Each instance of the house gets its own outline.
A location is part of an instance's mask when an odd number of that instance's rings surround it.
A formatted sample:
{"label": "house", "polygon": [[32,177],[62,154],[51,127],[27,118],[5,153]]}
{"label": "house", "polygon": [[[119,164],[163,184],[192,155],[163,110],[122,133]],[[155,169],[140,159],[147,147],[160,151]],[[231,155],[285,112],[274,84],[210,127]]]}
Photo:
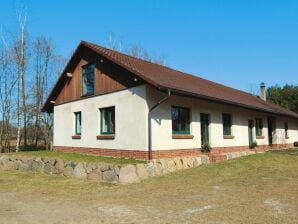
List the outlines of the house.
{"label": "house", "polygon": [[257,143],[257,150],[273,147],[293,147],[293,142],[298,140],[298,114],[267,101],[265,97],[265,87],[262,83],[260,97],[163,66],[129,56],[88,42],[82,41],[77,48],[50,94],[42,109],[45,112],[54,113],[54,122],[53,145],[55,150],[83,152],[98,155],[144,159],[186,156],[194,156],[201,153],[201,148],[210,145],[213,153],[220,153],[247,150]]}

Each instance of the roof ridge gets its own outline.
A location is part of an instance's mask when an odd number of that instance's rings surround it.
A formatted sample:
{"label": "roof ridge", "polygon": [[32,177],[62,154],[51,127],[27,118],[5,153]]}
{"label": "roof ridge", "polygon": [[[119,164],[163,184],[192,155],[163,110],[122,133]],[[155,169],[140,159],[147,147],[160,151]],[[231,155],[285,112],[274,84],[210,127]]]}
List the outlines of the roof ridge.
{"label": "roof ridge", "polygon": [[[123,52],[119,51],[100,45],[90,42],[82,40],[81,39],[81,43],[87,43],[85,44],[95,45],[97,47],[103,48],[103,49],[111,51],[115,53],[121,54],[123,55],[134,59],[139,60],[155,65],[170,69],[175,70],[175,69],[170,68],[164,65],[163,65],[150,61],[140,58],[133,56]],[[177,69],[176,71],[178,71]]]}

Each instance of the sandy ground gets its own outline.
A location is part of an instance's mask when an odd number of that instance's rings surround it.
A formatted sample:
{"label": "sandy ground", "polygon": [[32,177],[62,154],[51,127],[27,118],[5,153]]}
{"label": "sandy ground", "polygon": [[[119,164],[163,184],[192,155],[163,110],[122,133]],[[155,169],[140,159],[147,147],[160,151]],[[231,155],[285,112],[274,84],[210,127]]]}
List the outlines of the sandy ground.
{"label": "sandy ground", "polygon": [[97,183],[89,181],[83,181],[60,177],[41,175],[31,173],[5,172],[0,172],[0,223],[113,223],[201,223],[214,224],[247,223],[298,223],[298,156],[278,155],[259,155],[228,162],[185,171],[159,178],[155,178],[138,184],[124,185],[117,186]]}

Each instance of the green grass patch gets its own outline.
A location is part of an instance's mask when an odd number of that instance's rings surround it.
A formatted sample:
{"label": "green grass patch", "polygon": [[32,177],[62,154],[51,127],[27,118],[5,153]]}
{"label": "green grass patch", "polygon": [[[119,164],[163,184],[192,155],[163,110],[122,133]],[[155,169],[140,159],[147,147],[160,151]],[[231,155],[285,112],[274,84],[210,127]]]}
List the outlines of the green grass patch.
{"label": "green grass patch", "polygon": [[7,155],[16,155],[20,156],[37,157],[43,157],[61,159],[65,161],[75,161],[79,162],[98,163],[107,163],[119,165],[126,164],[131,164],[144,163],[144,161],[140,160],[124,158],[116,158],[110,157],[96,156],[88,155],[77,153],[69,152],[49,151],[43,150],[45,151],[31,151],[25,152],[11,153],[7,153]]}

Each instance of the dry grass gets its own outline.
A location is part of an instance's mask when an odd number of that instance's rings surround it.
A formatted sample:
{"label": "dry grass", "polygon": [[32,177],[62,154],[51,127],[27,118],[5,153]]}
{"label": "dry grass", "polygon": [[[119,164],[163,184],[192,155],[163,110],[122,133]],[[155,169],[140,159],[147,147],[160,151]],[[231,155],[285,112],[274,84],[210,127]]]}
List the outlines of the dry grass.
{"label": "dry grass", "polygon": [[6,172],[0,173],[0,223],[125,223],[243,223],[298,223],[298,150],[283,152],[274,152],[254,155],[239,159],[188,170],[162,177],[153,178],[139,184],[121,185],[99,184],[95,182],[79,180],[28,173]]}

